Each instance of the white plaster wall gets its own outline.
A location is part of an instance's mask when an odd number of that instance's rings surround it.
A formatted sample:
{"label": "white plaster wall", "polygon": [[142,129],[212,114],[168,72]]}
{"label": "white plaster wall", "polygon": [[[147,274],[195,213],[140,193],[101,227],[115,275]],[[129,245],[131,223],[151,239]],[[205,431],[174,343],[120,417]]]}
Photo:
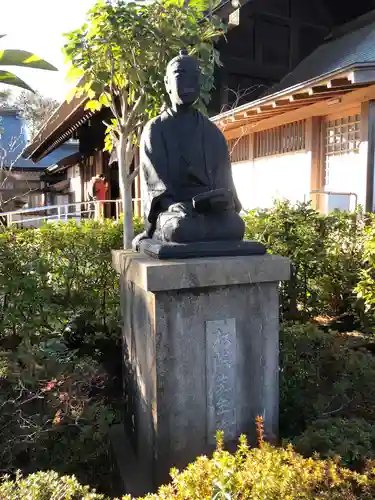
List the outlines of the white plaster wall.
{"label": "white plaster wall", "polygon": [[[343,192],[350,193],[356,193],[358,197],[358,204],[365,206],[366,190],[366,163],[367,147],[362,147],[359,153],[352,152],[347,154],[330,157],[328,161],[329,174],[325,188],[326,191]],[[335,196],[330,196],[331,200],[327,200],[327,209],[340,208],[354,210],[355,206],[355,197]]]}
{"label": "white plaster wall", "polygon": [[79,167],[80,166],[76,165],[74,166],[69,168],[68,171],[68,177],[70,180],[70,192],[73,193],[73,200],[78,203],[82,201],[82,196],[81,195],[82,191],[81,186],[81,178],[79,174]]}
{"label": "white plaster wall", "polygon": [[70,189],[73,194],[74,192],[74,202],[76,202],[78,203],[82,201],[81,198],[81,179],[80,177],[70,178]]}
{"label": "white plaster wall", "polygon": [[297,153],[292,153],[256,159],[252,161],[232,164],[233,178],[237,191],[239,197],[244,209],[264,208],[271,207],[276,199],[288,199],[293,203],[300,201],[309,200],[310,187],[311,153],[302,151]]}

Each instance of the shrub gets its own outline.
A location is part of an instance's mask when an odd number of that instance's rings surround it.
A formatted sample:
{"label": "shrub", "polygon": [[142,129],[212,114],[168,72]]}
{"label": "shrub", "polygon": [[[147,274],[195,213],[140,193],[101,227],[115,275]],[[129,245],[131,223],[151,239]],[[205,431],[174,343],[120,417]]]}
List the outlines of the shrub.
{"label": "shrub", "polygon": [[2,290],[4,295],[2,313],[0,320],[0,331],[4,336],[28,332],[48,333],[56,329],[61,330],[70,318],[83,313],[92,323],[104,325],[109,321],[108,330],[111,330],[112,324],[117,324],[118,287],[115,273],[111,266],[111,248],[121,248],[121,231],[119,225],[108,221],[101,223],[90,221],[79,223],[73,221],[65,224],[47,224],[39,230],[9,230],[0,234],[0,270]]}
{"label": "shrub", "polygon": [[364,219],[361,214],[342,212],[335,212],[324,218],[325,230],[323,236],[326,252],[326,257],[324,262],[323,273],[318,279],[319,299],[321,312],[331,311],[335,314],[354,313],[361,316],[362,310],[362,303],[358,301],[355,290],[362,267],[362,261],[365,237],[364,228]]}
{"label": "shrub", "polygon": [[[373,499],[375,494],[375,481],[373,473],[359,474],[341,467],[333,461],[306,459],[294,452],[291,447],[278,449],[265,444],[259,449],[250,449],[242,436],[236,454],[231,454],[223,450],[220,438],[218,447],[212,458],[200,457],[182,472],[172,471],[172,480],[170,484],[160,488],[158,494],[146,495],[143,500],[184,500],[188,499],[205,500],[222,499],[281,500],[322,499],[336,500]],[[84,487],[80,486],[74,478],[59,478],[54,472],[35,474],[24,479],[18,476],[14,482],[7,478],[0,486],[0,497],[9,500],[17,500],[21,498],[31,498],[35,500],[60,499],[95,499],[104,498]],[[124,500],[131,500],[128,495]]]}
{"label": "shrub", "polygon": [[65,476],[61,477],[55,472],[39,472],[24,478],[19,473],[13,481],[8,477],[4,478],[0,486],[0,497],[4,500],[19,500],[23,499],[38,500],[97,500],[105,498],[101,495],[97,494],[87,486],[83,486],[79,484],[75,477]]}
{"label": "shrub", "polygon": [[375,457],[375,426],[367,422],[363,419],[354,418],[348,419],[333,417],[331,418],[318,420],[314,422],[306,429],[304,433],[293,441],[297,451],[306,456],[311,456],[316,451],[322,458],[333,458],[338,455],[346,466],[362,467],[366,459],[370,459]]}
{"label": "shrub", "polygon": [[25,473],[54,468],[60,473],[77,474],[78,479],[106,489],[110,487],[112,470],[109,458],[108,429],[112,422],[118,421],[118,410],[122,403],[120,385],[121,360],[119,322],[119,289],[118,278],[111,265],[111,250],[122,246],[121,224],[110,221],[99,222],[89,221],[78,223],[74,222],[47,225],[38,230],[8,229],[0,234],[0,472],[11,473],[20,468]]}
{"label": "shrub", "polygon": [[115,398],[108,402],[107,391],[111,384],[109,377],[97,361],[90,357],[80,357],[75,352],[68,349],[60,337],[36,340],[29,337],[22,337],[16,349],[0,351],[0,471],[12,473],[15,469],[20,468],[25,472],[30,472],[40,469],[54,468],[61,473],[77,473],[82,481],[89,481],[104,487],[111,482],[111,469],[108,457],[109,446],[108,439],[108,427],[119,419]]}
{"label": "shrub", "polygon": [[276,202],[271,209],[250,211],[245,217],[247,238],[259,240],[267,246],[270,252],[290,258],[292,265],[291,280],[280,285],[281,295],[281,310],[283,318],[291,320],[300,320],[323,314],[336,315],[357,310],[357,300],[354,290],[360,272],[363,240],[363,219],[356,214],[335,212],[327,216],[321,215],[308,204],[298,203],[293,206],[287,201]]}
{"label": "shrub", "polygon": [[362,262],[363,266],[361,270],[360,279],[356,290],[359,296],[364,302],[368,319],[373,326],[375,323],[375,215],[369,215],[369,222],[365,230],[364,252]]}
{"label": "shrub", "polygon": [[280,424],[282,436],[292,439],[302,433],[310,424],[316,420],[333,416],[343,418],[362,418],[371,423],[375,423],[375,388],[373,382],[375,378],[375,359],[370,351],[354,346],[350,336],[333,332],[323,332],[312,324],[302,325],[283,326],[280,335]]}

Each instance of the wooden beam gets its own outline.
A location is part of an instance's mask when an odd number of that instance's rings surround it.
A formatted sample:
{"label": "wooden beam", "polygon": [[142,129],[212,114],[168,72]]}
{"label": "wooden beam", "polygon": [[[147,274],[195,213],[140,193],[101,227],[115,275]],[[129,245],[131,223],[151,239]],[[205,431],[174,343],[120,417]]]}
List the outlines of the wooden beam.
{"label": "wooden beam", "polygon": [[[296,101],[292,102],[292,104],[297,105],[299,105],[299,107],[308,105],[313,104],[319,102],[323,100],[327,100],[327,95],[320,95],[322,96],[308,97],[307,97],[303,99],[299,99]],[[289,106],[285,105],[283,108],[285,107],[286,108]]]}
{"label": "wooden beam", "polygon": [[304,98],[310,97],[311,93],[310,95],[309,91],[302,91],[304,92],[297,93],[290,96],[289,99],[291,102],[306,99]]}
{"label": "wooden beam", "polygon": [[[325,120],[329,121],[339,119],[343,117],[344,116],[350,116],[358,114],[362,113],[361,112],[361,103],[356,104],[355,106],[351,105],[346,105],[342,107],[339,107],[339,110],[329,114],[325,115]],[[362,123],[360,127],[362,131]],[[331,110],[331,105],[330,108]]]}
{"label": "wooden beam", "polygon": [[318,85],[320,86],[315,86],[311,88],[308,89],[308,94],[311,96],[322,92],[327,91],[327,85]]}
{"label": "wooden beam", "polygon": [[286,99],[279,99],[272,102],[273,107],[284,106],[282,105],[290,104],[289,98],[284,98]]}
{"label": "wooden beam", "polygon": [[[236,137],[242,133],[250,133],[265,130],[285,124],[315,116],[324,116],[328,113],[326,112],[333,113],[342,109],[355,106],[357,104],[368,101],[375,98],[375,84],[367,87],[355,90],[342,95],[341,103],[335,104],[327,108],[327,103],[330,99],[319,100],[317,103],[306,106],[299,107],[298,109],[291,111],[287,111],[276,116],[264,120],[260,119],[258,123],[249,125],[248,127],[242,126],[243,131],[239,130],[234,127],[227,133],[224,132],[227,139]],[[245,128],[248,132],[244,132]]]}
{"label": "wooden beam", "polygon": [[[320,102],[324,100],[327,105],[331,107],[332,103],[335,103],[332,99],[327,99],[327,95],[326,96],[318,97],[292,102],[285,101],[285,103],[278,105],[274,102],[266,108],[264,107],[259,107],[243,113],[236,117],[230,117],[227,122],[227,125],[234,125],[239,122],[245,122],[250,123],[257,120],[275,116],[281,113],[285,113],[294,110],[299,109],[304,106],[306,106]],[[225,123],[222,119],[219,123],[220,128],[224,127]]]}
{"label": "wooden beam", "polygon": [[286,109],[279,107],[281,108],[266,110],[264,110],[259,113],[255,114],[245,117],[243,115],[239,115],[238,117],[233,120],[233,118],[225,122],[223,120],[219,122],[221,128],[225,127],[226,129],[231,128],[235,128],[237,123],[243,124],[244,122],[249,123],[285,113],[285,112],[301,108],[298,104],[294,106],[291,106]]}
{"label": "wooden beam", "polygon": [[327,86],[328,89],[331,89],[339,87],[344,87],[350,85],[350,80],[346,77],[342,78],[338,78],[328,81]]}
{"label": "wooden beam", "polygon": [[[254,121],[258,121],[259,119],[263,119],[278,115],[278,114],[282,113],[280,114],[284,113],[284,109],[280,108],[276,111],[275,110],[269,111],[263,111],[263,112],[256,115],[251,116],[249,121],[249,118],[248,120],[249,122]],[[294,108],[288,108],[291,109],[296,109],[296,107],[292,107]]]}
{"label": "wooden beam", "polygon": [[[300,105],[299,102],[286,100],[282,100],[284,101],[276,101],[272,102],[272,108],[274,109],[276,108],[284,110],[290,108],[294,108]],[[313,100],[314,102],[316,101],[314,100]]]}
{"label": "wooden beam", "polygon": [[309,89],[309,93],[310,97],[313,96],[323,95],[324,96],[331,95],[340,94],[344,92],[350,92],[362,88],[366,88],[370,85],[366,84],[347,84],[347,85],[339,87],[328,88],[327,86],[317,86]]}
{"label": "wooden beam", "polygon": [[272,103],[270,104],[264,105],[256,108],[257,114],[260,114],[265,112],[270,111],[273,109]]}

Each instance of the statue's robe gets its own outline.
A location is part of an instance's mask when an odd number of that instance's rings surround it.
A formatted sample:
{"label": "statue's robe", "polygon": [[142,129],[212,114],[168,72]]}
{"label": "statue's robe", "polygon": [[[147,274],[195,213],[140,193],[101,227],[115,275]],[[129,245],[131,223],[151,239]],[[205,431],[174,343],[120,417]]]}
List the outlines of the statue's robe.
{"label": "statue's robe", "polygon": [[241,211],[241,207],[233,181],[229,155],[226,139],[218,128],[206,117],[196,110],[192,109],[176,114],[170,110],[164,112],[158,117],[152,120],[146,125],[142,134],[140,146],[140,162],[142,193],[144,204],[145,229],[150,238],[153,234],[159,214],[166,211],[172,204],[180,202],[190,202],[194,196],[215,189],[224,188],[232,191],[236,213]]}

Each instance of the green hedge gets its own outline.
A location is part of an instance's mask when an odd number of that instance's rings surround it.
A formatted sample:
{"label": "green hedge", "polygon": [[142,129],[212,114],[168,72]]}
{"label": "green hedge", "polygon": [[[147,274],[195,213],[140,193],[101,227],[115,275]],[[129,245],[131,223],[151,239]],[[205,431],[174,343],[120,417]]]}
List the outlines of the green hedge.
{"label": "green hedge", "polygon": [[[118,278],[112,268],[110,251],[122,245],[122,225],[109,221],[102,222],[89,221],[46,226],[36,231],[7,229],[0,236],[0,471],[12,474],[19,468],[26,474],[41,469],[54,469],[60,474],[76,474],[79,481],[99,487],[101,491],[111,491],[112,470],[109,458],[108,427],[119,420],[122,401],[119,373],[121,369]],[[363,457],[372,457],[371,427],[375,422],[375,396],[373,388],[375,364],[369,350],[353,344],[351,337],[322,331],[308,324],[283,327],[281,335],[281,428],[283,437],[294,441],[306,455],[317,449],[326,457],[341,453],[344,462],[351,466],[357,459],[358,452],[343,453],[336,431],[338,419],[344,423],[348,434],[354,419],[361,423],[359,432],[344,438],[352,450],[360,450]],[[263,240],[272,252],[291,257],[295,271],[292,282],[282,285],[282,316],[305,321],[318,314],[354,313],[363,320],[362,303],[367,307],[365,319],[373,316],[375,222],[373,218],[365,228],[362,219],[352,214],[333,214],[325,218],[306,205],[291,206],[286,203],[278,203],[270,210],[250,213],[246,218],[247,236]]]}
{"label": "green hedge", "polygon": [[280,367],[281,371],[280,388],[281,407],[280,412],[280,423],[283,437],[293,438],[303,432],[313,421],[333,416],[343,418],[360,418],[375,425],[375,358],[369,349],[373,344],[363,337],[322,331],[313,325],[292,325],[283,327],[280,333]]}
{"label": "green hedge", "polygon": [[375,217],[373,214],[368,217],[368,223],[365,229],[364,248],[364,252],[362,260],[362,267],[360,273],[360,278],[356,290],[360,298],[364,301],[367,320],[373,327],[375,324]]}
{"label": "green hedge", "polygon": [[372,351],[375,345],[366,335],[325,332],[312,325],[307,325],[284,325],[280,333],[280,427],[282,439],[293,442],[297,450],[306,456],[312,456],[315,451],[323,457],[340,456],[343,464],[361,471],[366,460],[375,458],[375,358]]}
{"label": "green hedge", "polygon": [[324,458],[331,458],[340,457],[341,462],[347,466],[353,467],[357,469],[361,469],[368,459],[375,459],[375,425],[368,422],[362,418],[351,418],[331,417],[329,418],[323,418],[315,421],[297,438],[294,441],[297,451],[306,456],[311,456],[315,453]]}
{"label": "green hedge", "polygon": [[0,469],[4,474],[21,468],[25,473],[43,469],[56,469],[59,473],[78,474],[80,480],[107,490],[111,488],[112,467],[109,457],[108,426],[118,421],[122,405],[121,378],[121,360],[119,322],[119,289],[118,278],[111,265],[111,249],[122,247],[121,225],[108,221],[102,222],[88,221],[83,223],[49,224],[38,230],[11,229],[0,233]]}
{"label": "green hedge", "polygon": [[291,280],[281,284],[281,302],[283,318],[289,320],[305,320],[317,315],[340,315],[344,313],[353,313],[360,318],[362,310],[362,302],[358,300],[355,289],[362,268],[364,237],[364,219],[358,214],[334,212],[328,216],[321,215],[308,204],[300,203],[295,206],[285,201],[276,203],[271,209],[250,211],[245,217],[247,238],[262,241],[272,253],[289,257],[293,266]]}

